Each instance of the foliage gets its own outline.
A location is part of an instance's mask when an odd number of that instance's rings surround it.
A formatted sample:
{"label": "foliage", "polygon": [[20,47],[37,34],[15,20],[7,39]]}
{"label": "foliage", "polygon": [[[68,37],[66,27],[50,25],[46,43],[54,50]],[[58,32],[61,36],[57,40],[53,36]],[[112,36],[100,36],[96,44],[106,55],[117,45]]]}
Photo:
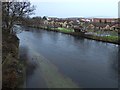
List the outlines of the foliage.
{"label": "foliage", "polygon": [[14,0],[15,1],[7,2],[2,2],[2,17],[3,15],[2,19],[2,23],[3,25],[2,26],[4,29],[9,31],[9,33],[12,33],[12,30],[11,30],[15,22],[23,18],[24,17],[26,17],[34,13],[33,12],[35,9],[33,5],[32,7],[30,2],[17,2]]}

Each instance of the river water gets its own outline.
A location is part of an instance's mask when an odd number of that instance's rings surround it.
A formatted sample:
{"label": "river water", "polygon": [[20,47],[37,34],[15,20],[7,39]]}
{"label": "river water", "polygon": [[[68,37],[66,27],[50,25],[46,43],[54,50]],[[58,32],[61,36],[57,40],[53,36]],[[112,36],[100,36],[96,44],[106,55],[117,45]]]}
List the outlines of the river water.
{"label": "river water", "polygon": [[23,87],[30,88],[79,88],[77,87],[84,88],[117,88],[118,86],[118,45],[92,40],[87,39],[73,36],[56,32],[54,32],[43,30],[24,27],[22,32],[18,34],[17,35],[20,40],[20,55],[23,57],[27,57],[27,63],[29,64],[27,68],[26,79],[25,79]]}

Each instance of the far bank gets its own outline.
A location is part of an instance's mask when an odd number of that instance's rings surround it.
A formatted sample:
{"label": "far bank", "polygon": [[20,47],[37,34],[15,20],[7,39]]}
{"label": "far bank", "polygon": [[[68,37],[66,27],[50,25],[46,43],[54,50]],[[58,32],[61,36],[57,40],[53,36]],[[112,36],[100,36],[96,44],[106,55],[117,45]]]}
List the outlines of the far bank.
{"label": "far bank", "polygon": [[[87,34],[80,32],[74,32],[74,30],[73,29],[59,28],[52,28],[42,27],[36,26],[38,27],[34,26],[30,26],[30,25],[27,27],[38,28],[36,29],[41,29],[45,30],[50,31],[58,32],[71,35],[76,36],[84,37],[85,38],[94,40],[99,41],[111,43],[120,45],[119,39],[120,40],[119,36],[101,36],[91,35],[93,34],[89,35],[91,34]],[[118,33],[118,35],[119,35],[119,34]]]}

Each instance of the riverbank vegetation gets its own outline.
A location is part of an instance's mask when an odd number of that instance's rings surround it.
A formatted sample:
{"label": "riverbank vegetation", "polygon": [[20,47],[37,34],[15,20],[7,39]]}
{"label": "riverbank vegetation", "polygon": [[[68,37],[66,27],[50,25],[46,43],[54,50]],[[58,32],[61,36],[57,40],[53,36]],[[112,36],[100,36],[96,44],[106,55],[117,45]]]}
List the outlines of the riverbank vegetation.
{"label": "riverbank vegetation", "polygon": [[69,32],[67,33],[71,32],[75,32],[74,31],[73,29],[61,28],[60,27],[56,29],[59,31],[64,32]]}
{"label": "riverbank vegetation", "polygon": [[12,35],[11,36],[8,32],[4,32],[3,30],[2,40],[3,38],[2,43],[2,88],[14,88],[18,86],[22,81],[23,77],[23,65],[21,61],[19,59],[19,40],[16,36]]}
{"label": "riverbank vegetation", "polygon": [[32,6],[31,6],[30,2],[17,2],[13,1],[15,2],[2,2],[2,86],[3,90],[5,88],[15,88],[19,87],[19,86],[23,80],[25,72],[25,61],[20,60],[19,55],[19,40],[16,35],[15,35],[13,26],[14,26],[16,22],[17,24],[17,21],[23,19],[21,18],[27,17],[34,11],[34,7]]}
{"label": "riverbank vegetation", "polygon": [[[112,21],[110,24],[109,22],[107,23],[99,22],[91,24],[93,22],[82,22],[84,21],[77,22],[73,20],[74,21],[70,20],[64,19],[63,20],[58,18],[55,20],[56,19],[51,20],[53,19],[50,20],[44,17],[43,18],[41,17],[35,17],[31,18],[26,18],[22,21],[22,25],[23,25],[35,28],[42,29],[46,30],[51,31],[59,32],[72,35],[76,35],[82,37],[95,40],[106,42],[117,44],[120,44],[119,41],[118,32],[119,32],[117,24],[117,22],[116,20],[113,24]],[[74,29],[77,28],[77,30]],[[97,23],[97,27],[96,25]]]}
{"label": "riverbank vegetation", "polygon": [[[120,41],[120,37],[119,37],[117,32],[113,31],[103,31],[105,32],[101,31],[102,32],[98,31],[90,30],[88,32],[84,33],[84,34],[79,32],[75,32],[74,29],[62,28],[61,27],[55,28],[46,27],[42,27],[36,26],[38,27],[34,26],[30,26],[29,24],[29,27],[41,29],[51,31],[59,32],[71,35],[78,36],[86,38],[95,40],[99,41],[112,43],[116,44],[120,44],[119,39]],[[106,35],[108,34],[104,35],[102,34],[107,32],[108,33],[111,33],[111,35]]]}

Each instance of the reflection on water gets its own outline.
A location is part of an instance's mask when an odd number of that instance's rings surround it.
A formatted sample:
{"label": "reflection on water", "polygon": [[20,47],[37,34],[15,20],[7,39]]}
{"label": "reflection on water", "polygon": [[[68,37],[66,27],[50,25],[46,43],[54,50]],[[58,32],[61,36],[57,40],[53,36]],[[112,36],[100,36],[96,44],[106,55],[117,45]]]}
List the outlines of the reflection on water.
{"label": "reflection on water", "polygon": [[[58,68],[59,72],[65,76],[69,78],[74,82],[81,87],[90,88],[113,88],[118,87],[118,75],[117,71],[118,61],[118,45],[107,43],[91,40],[86,39],[78,37],[73,37],[73,36],[55,32],[52,32],[41,30],[29,28],[24,28],[24,30],[30,30],[28,31],[22,31],[24,32],[18,34],[17,36],[19,37],[20,41],[20,46],[23,46],[28,48],[28,52],[26,52],[31,60],[33,59],[32,54],[34,53],[30,52],[34,50],[34,51],[42,55]],[[40,74],[36,72],[31,75],[32,78],[40,78]],[[34,79],[28,78],[29,80],[29,86],[35,86],[34,83],[31,83],[35,80]],[[40,61],[34,58],[34,60],[37,60],[38,62]],[[36,70],[39,70],[39,66],[38,69]],[[40,83],[37,81],[36,81],[36,82]]]}

